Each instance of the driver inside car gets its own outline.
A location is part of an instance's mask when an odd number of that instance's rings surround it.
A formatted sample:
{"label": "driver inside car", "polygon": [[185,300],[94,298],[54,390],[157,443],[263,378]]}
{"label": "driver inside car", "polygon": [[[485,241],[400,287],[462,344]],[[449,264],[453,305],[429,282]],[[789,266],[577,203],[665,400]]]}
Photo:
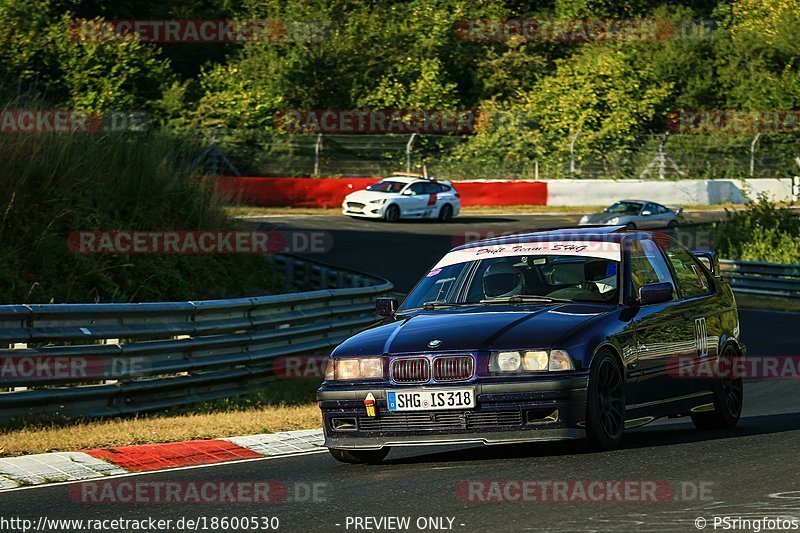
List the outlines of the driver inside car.
{"label": "driver inside car", "polygon": [[514,267],[511,262],[504,261],[490,265],[483,274],[483,290],[484,294],[487,299],[498,298],[504,298],[512,296],[520,295],[525,293],[525,280],[521,271]]}

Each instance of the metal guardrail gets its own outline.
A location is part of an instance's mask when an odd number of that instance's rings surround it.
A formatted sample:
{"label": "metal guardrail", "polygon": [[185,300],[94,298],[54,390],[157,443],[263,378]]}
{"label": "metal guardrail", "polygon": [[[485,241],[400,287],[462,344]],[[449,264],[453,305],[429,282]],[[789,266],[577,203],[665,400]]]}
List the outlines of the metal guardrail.
{"label": "metal guardrail", "polygon": [[767,263],[761,262],[749,262],[726,260],[720,260],[720,266],[721,274],[731,285],[735,292],[747,294],[796,299],[800,299],[800,265]]}
{"label": "metal guardrail", "polygon": [[373,297],[391,291],[393,285],[386,280],[289,256],[274,256],[275,263],[294,286],[320,288],[309,292],[223,300],[127,304],[64,304],[0,306],[0,346],[11,346],[0,350],[0,422],[47,417],[81,417],[94,418],[150,411],[243,394],[260,388],[273,379],[273,361],[280,356],[309,355],[330,349],[375,321]]}

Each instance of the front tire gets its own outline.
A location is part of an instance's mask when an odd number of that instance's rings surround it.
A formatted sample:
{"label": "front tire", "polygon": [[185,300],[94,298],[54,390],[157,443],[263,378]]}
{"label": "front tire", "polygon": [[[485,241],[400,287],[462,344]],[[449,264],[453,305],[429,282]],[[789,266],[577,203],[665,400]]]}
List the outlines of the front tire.
{"label": "front tire", "polygon": [[[721,377],[714,380],[713,394],[714,400],[714,410],[710,411],[690,414],[695,427],[700,430],[713,429],[731,429],[737,426],[741,416],[743,401],[743,382],[741,377],[734,379],[727,377]],[[736,349],[728,346],[723,353],[722,357],[737,357]],[[729,363],[728,368],[733,368]]]}
{"label": "front tire", "polygon": [[678,222],[675,220],[671,220],[668,224],[668,229],[673,230],[674,230],[678,228]]}
{"label": "front tire", "polygon": [[330,454],[338,461],[350,464],[378,464],[386,457],[390,450],[389,446],[376,450],[347,450],[343,449],[329,448]]}
{"label": "front tire", "polygon": [[625,229],[629,231],[632,231],[636,229],[636,227],[635,223],[631,222],[630,222],[625,225]]}
{"label": "front tire", "polygon": [[624,430],[625,412],[624,379],[620,366],[612,354],[602,350],[597,355],[591,367],[587,394],[586,423],[587,444],[590,449],[599,451],[612,450],[618,448],[622,440]]}
{"label": "front tire", "polygon": [[384,215],[384,219],[386,222],[393,223],[398,221],[400,217],[400,208],[396,205],[393,204],[388,206]]}

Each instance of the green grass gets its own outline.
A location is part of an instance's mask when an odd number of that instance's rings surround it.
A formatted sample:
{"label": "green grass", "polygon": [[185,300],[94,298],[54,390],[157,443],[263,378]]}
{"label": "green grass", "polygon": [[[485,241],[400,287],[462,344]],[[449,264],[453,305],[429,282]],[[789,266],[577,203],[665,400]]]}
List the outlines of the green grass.
{"label": "green grass", "polygon": [[167,136],[86,133],[82,134],[0,134],[0,254],[0,302],[11,303],[161,301],[249,296],[287,291],[286,284],[263,257],[251,255],[163,255],[75,254],[66,246],[69,232],[85,230],[177,230],[234,229],[240,224],[229,217],[216,202],[213,182],[190,172],[189,165],[197,147],[181,143]]}

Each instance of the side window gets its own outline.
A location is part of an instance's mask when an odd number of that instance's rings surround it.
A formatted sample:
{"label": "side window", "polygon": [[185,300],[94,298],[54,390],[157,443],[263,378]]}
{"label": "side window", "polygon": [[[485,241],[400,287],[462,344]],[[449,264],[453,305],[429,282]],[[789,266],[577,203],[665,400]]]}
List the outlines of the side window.
{"label": "side window", "polygon": [[663,242],[662,247],[675,272],[676,282],[683,298],[690,297],[711,292],[713,286],[709,278],[698,262],[689,251],[682,247],[676,242],[670,239]]}
{"label": "side window", "polygon": [[665,282],[673,283],[669,269],[658,247],[652,240],[637,240],[630,244],[630,250],[631,277],[633,285],[634,294],[638,296],[639,288],[647,284]]}
{"label": "side window", "polygon": [[643,212],[650,212],[651,214],[655,214],[658,212],[657,207],[654,205],[656,204],[648,203],[644,205]]}
{"label": "side window", "polygon": [[442,191],[441,190],[441,186],[435,183],[425,183],[424,186],[424,193],[427,194],[437,194]]}
{"label": "side window", "polygon": [[420,182],[416,182],[418,183],[414,183],[408,188],[412,191],[412,195],[426,194],[425,193],[424,189],[426,185],[427,184]]}
{"label": "side window", "polygon": [[661,214],[667,214],[669,211],[670,210],[663,206],[658,206],[658,213]]}

